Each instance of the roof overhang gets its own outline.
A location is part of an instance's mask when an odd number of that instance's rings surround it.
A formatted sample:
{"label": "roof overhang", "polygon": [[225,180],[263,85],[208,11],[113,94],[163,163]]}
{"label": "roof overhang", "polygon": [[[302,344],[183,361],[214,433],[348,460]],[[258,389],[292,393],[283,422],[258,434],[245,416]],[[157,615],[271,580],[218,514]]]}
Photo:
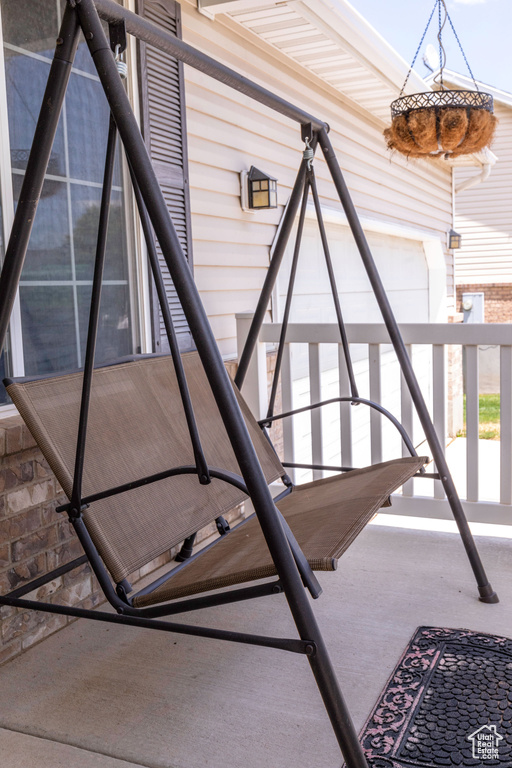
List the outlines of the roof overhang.
{"label": "roof overhang", "polygon": [[[409,68],[405,61],[347,0],[197,0],[202,11],[214,18],[216,13],[224,13],[249,32],[319,78],[384,123],[390,122],[390,103],[398,97]],[[412,70],[405,93],[410,94],[431,89],[419,75]]]}

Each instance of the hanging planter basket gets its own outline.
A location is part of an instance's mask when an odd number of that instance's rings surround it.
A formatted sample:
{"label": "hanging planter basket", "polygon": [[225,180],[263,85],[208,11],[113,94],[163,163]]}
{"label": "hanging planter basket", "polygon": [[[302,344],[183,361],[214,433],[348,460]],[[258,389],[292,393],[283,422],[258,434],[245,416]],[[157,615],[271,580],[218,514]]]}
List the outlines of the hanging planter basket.
{"label": "hanging planter basket", "polygon": [[[439,156],[454,157],[477,152],[490,145],[498,121],[493,113],[493,96],[479,90],[468,63],[468,68],[475,86],[475,90],[446,90],[443,81],[443,71],[446,57],[442,43],[442,32],[445,22],[449,21],[465,60],[467,61],[447,10],[444,0],[436,0],[433,10],[399,97],[391,105],[392,125],[383,132],[388,148],[412,158],[434,158]],[[402,96],[436,8],[439,10],[439,31],[440,71],[434,79],[440,90]],[[445,14],[444,21],[440,21],[443,7]]]}
{"label": "hanging planter basket", "polygon": [[493,112],[493,97],[489,94],[477,91],[443,90],[412,95],[397,99],[391,105],[392,125],[383,132],[389,149],[398,151],[409,157],[433,157],[446,154],[451,157],[478,152],[491,143],[497,122]]}

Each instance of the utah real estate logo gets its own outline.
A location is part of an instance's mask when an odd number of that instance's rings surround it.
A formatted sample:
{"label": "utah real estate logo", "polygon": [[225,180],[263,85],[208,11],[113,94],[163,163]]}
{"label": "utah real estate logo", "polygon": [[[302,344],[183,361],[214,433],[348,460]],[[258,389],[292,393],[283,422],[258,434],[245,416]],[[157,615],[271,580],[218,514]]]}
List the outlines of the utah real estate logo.
{"label": "utah real estate logo", "polygon": [[481,727],[466,738],[472,742],[472,755],[474,759],[483,760],[495,760],[499,759],[499,742],[504,738],[497,731],[496,725],[486,725]]}

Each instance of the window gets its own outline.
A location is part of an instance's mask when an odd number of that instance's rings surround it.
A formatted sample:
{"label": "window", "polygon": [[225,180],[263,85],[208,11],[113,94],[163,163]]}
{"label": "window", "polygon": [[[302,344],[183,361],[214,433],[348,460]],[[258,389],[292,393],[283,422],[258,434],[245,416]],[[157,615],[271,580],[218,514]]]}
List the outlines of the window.
{"label": "window", "polygon": [[[109,115],[108,105],[84,40],[77,52],[20,282],[19,295],[10,328],[11,348],[0,360],[0,375],[20,376],[53,373],[82,367],[85,350]],[[0,186],[6,230],[10,227],[21,186],[66,0],[0,0],[0,120]],[[183,68],[173,57],[140,43],[137,48],[141,108],[144,136],[185,254],[191,264],[190,213],[188,189]],[[144,333],[145,344],[140,342],[138,289],[134,279],[134,227],[131,189],[126,189],[121,150],[118,146],[109,228],[96,361],[105,362],[150,346],[149,337]],[[174,34],[180,35],[180,6],[172,0],[139,0],[137,11]],[[191,348],[191,336],[163,257],[159,254],[167,293],[181,348]],[[168,350],[160,311],[152,296],[153,351]],[[4,388],[0,386],[0,404],[8,401]],[[0,259],[3,243],[0,236]]]}
{"label": "window", "polygon": [[[20,338],[23,353],[7,364],[14,375],[44,374],[83,366],[109,115],[107,102],[83,40],[76,57],[33,229],[20,284],[16,338]],[[11,208],[16,206],[65,3],[60,0],[3,0],[1,6],[5,84],[9,136],[2,135],[0,160],[9,165],[12,172],[12,190],[3,188],[4,197],[12,193]],[[101,362],[131,353],[138,347],[138,324],[135,320],[136,301],[131,278],[132,249],[122,168],[118,151],[112,198],[96,360]]]}

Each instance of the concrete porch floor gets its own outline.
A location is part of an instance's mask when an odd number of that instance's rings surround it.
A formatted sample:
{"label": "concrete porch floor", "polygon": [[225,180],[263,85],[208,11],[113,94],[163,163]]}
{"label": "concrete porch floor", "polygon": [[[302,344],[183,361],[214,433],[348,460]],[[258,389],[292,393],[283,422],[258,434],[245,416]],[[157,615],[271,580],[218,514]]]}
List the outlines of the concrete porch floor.
{"label": "concrete porch floor", "polygon": [[[285,652],[129,628],[103,625],[79,620],[0,669],[0,751],[2,768],[185,768],[338,768],[343,763],[306,659]],[[314,606],[357,729],[362,725],[417,625],[432,625],[470,629],[512,637],[512,539],[478,535],[477,543],[491,580],[502,601],[497,606],[480,603],[461,542],[456,534],[385,526],[377,522],[368,527],[342,559],[336,574],[319,574],[325,591]],[[182,620],[270,634],[296,636],[283,595],[186,615]]]}

